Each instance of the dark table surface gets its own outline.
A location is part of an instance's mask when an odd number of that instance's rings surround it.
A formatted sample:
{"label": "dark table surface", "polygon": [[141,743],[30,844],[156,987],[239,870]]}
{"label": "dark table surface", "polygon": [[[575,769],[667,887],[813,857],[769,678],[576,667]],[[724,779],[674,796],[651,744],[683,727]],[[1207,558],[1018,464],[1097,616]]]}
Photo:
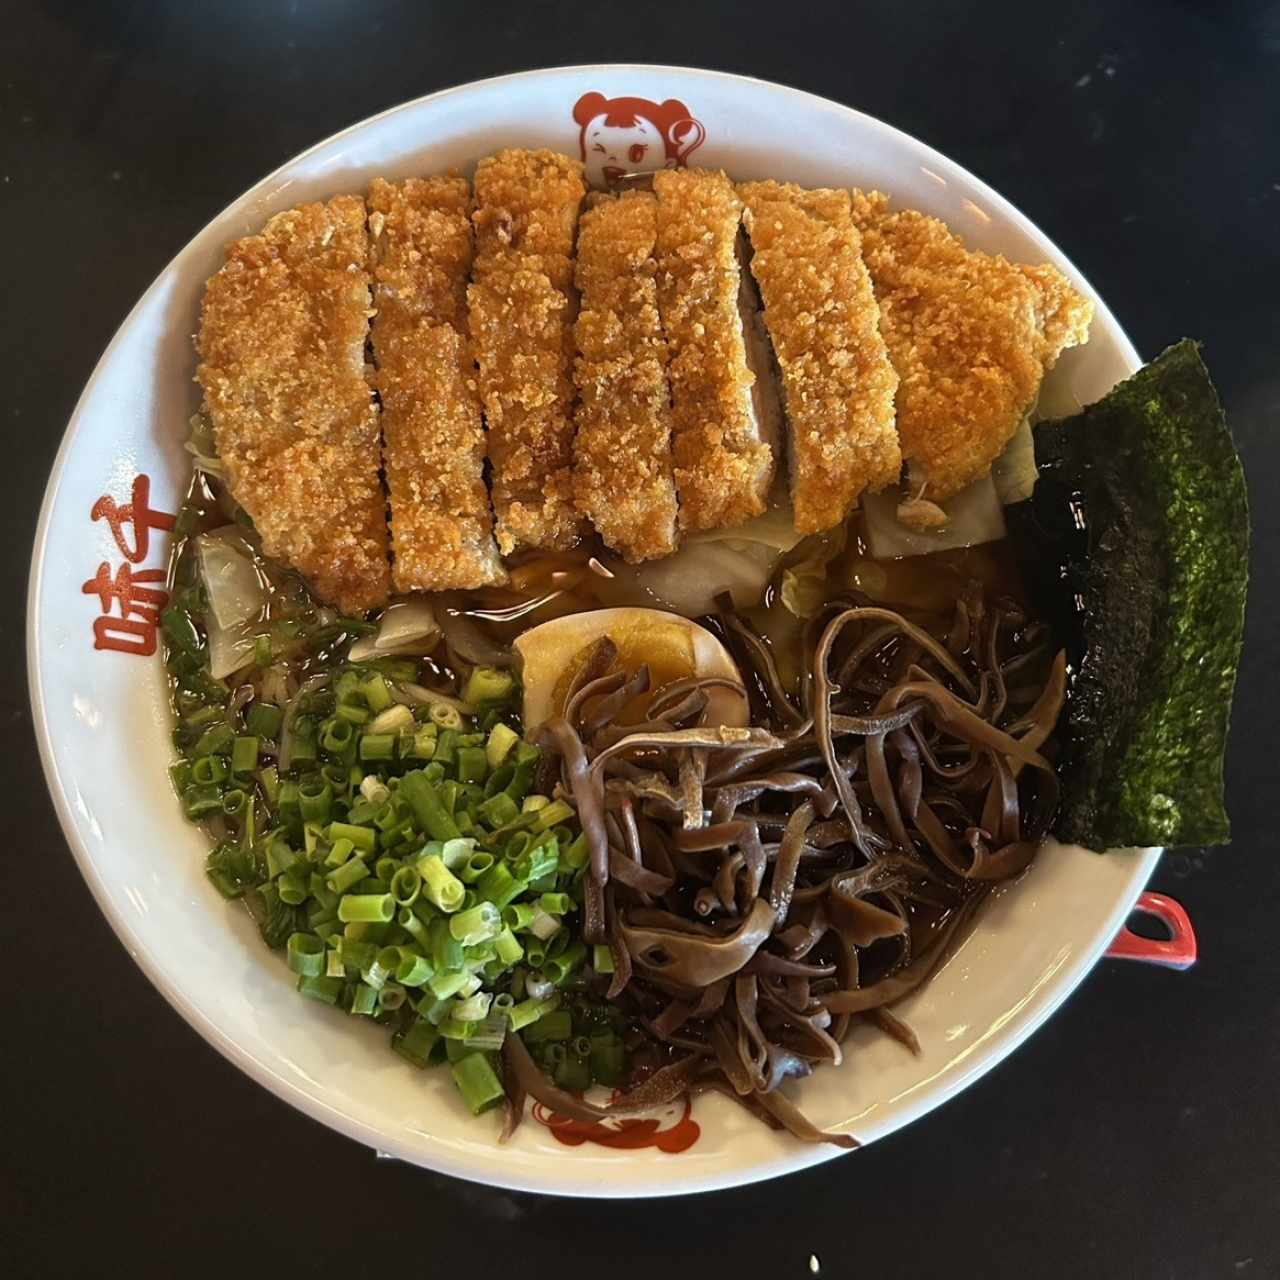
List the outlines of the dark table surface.
{"label": "dark table surface", "polygon": [[[1278,504],[1267,500],[1280,470],[1280,248],[1280,5],[1169,0],[1060,6],[933,0],[869,4],[504,4],[305,0],[207,4],[81,0],[9,0],[0,13],[0,230],[8,285],[0,320],[6,462],[0,473],[0,527],[12,552],[0,571],[16,617],[0,624],[0,754],[13,772],[1,914],[6,962],[0,1078],[0,1270],[10,1275],[397,1274],[556,1273],[808,1276],[813,1254],[826,1275],[1255,1277],[1280,1275],[1280,960],[1273,933],[1280,878],[1274,864]],[[191,1031],[148,984],[100,917],[63,842],[37,763],[24,675],[20,610],[39,495],[73,403],[115,327],[162,265],[217,211],[266,172],[319,138],[395,103],[462,81],[542,65],[611,60],[687,63],[767,77],[848,103],[910,131],[987,179],[1065,247],[1148,357],[1184,333],[1202,338],[1247,468],[1254,516],[1254,584],[1228,777],[1236,840],[1227,850],[1166,855],[1152,885],[1182,899],[1198,926],[1202,960],[1185,975],[1106,961],[1030,1044],[930,1118],[861,1153],[770,1185],[667,1203],[592,1204],[489,1191],[384,1160],[306,1119],[250,1082]]]}

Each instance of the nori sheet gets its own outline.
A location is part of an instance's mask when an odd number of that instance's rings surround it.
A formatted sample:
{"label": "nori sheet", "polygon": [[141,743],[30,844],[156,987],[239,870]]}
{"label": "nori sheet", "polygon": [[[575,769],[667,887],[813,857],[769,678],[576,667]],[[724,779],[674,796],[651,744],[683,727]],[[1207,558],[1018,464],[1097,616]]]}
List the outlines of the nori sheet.
{"label": "nori sheet", "polygon": [[1195,342],[1183,339],[1079,415],[1034,429],[1039,479],[1031,499],[1007,509],[1010,533],[1045,616],[1067,648],[1073,676],[1066,711],[1067,744],[1059,770],[1064,790],[1053,832],[1061,839],[1099,850],[1118,847],[1223,844],[1231,833],[1224,803],[1223,759],[1241,643],[1247,585],[1249,521],[1243,472],[1217,395]]}

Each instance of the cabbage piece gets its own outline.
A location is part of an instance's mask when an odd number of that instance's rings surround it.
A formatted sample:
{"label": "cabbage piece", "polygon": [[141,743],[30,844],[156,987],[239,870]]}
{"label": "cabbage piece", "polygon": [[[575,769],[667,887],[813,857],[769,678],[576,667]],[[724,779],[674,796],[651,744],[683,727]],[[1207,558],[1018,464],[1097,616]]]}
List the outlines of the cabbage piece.
{"label": "cabbage piece", "polygon": [[797,618],[808,618],[817,613],[829,596],[827,579],[829,562],[844,550],[847,539],[847,526],[842,524],[825,533],[811,537],[805,555],[784,570],[780,587],[780,596],[785,607]]}
{"label": "cabbage piece", "polygon": [[267,602],[266,588],[236,526],[229,525],[209,533],[200,534],[196,539],[201,574],[213,620],[218,626],[229,628],[260,619]]}
{"label": "cabbage piece", "polygon": [[867,543],[871,555],[879,560],[926,554],[1003,539],[1007,533],[1000,499],[992,477],[987,475],[940,504],[948,517],[946,525],[936,531],[922,532],[907,527],[896,516],[901,496],[893,488],[877,494],[864,494],[862,502]]}
{"label": "cabbage piece", "polygon": [[267,605],[266,587],[243,540],[242,532],[234,525],[198,535],[196,547],[201,576],[208,602],[204,618],[209,646],[211,676],[222,679],[243,665],[252,655],[254,644],[253,626],[262,618]]}
{"label": "cabbage piece", "polygon": [[1006,506],[1028,499],[1034,490],[1038,476],[1030,416],[1022,420],[1003,452],[993,464],[991,476],[1001,503]]}
{"label": "cabbage piece", "polygon": [[433,650],[441,637],[441,628],[430,603],[422,599],[415,598],[391,604],[382,613],[376,634],[361,637],[352,645],[349,656],[352,661],[359,662],[390,656],[422,656]]}
{"label": "cabbage piece", "polygon": [[730,529],[702,531],[688,536],[678,552],[668,557],[634,566],[610,557],[607,566],[620,588],[639,588],[625,598],[650,600],[685,617],[697,617],[715,610],[715,595],[728,590],[739,610],[757,606],[780,558],[799,543],[803,537],[795,531],[790,505],[781,502],[757,518]]}

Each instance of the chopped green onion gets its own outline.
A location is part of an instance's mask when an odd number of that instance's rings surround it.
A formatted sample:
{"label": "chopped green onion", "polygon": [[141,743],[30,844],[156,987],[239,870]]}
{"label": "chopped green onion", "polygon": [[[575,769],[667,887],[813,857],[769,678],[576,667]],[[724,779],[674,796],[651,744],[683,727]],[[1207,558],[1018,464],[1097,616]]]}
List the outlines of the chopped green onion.
{"label": "chopped green onion", "polygon": [[539,900],[539,905],[543,911],[555,915],[566,915],[576,907],[573,899],[566,893],[543,893]]}
{"label": "chopped green onion", "polygon": [[418,897],[422,887],[422,877],[413,867],[403,866],[391,877],[391,894],[402,908],[410,906]]}
{"label": "chopped green onion", "polygon": [[375,988],[362,981],[356,986],[352,1001],[351,1013],[369,1016],[373,1015],[377,1008],[378,993]]}
{"label": "chopped green onion", "polygon": [[289,936],[286,947],[286,960],[289,968],[296,974],[306,977],[316,977],[325,972],[325,945],[318,937],[309,933],[295,932]]}
{"label": "chopped green onion", "polygon": [[437,972],[433,977],[429,979],[427,984],[433,995],[440,999],[445,999],[456,995],[468,982],[470,975],[464,970],[459,969],[447,972]]}
{"label": "chopped green onion", "polygon": [[519,735],[506,724],[499,722],[492,727],[485,748],[485,756],[490,770],[496,770],[501,766],[519,739]]}
{"label": "chopped green onion", "polygon": [[351,841],[345,837],[341,837],[333,842],[329,853],[325,859],[325,866],[336,867],[342,866],[349,860],[354,852],[354,847]]}
{"label": "chopped green onion", "polygon": [[528,927],[530,932],[544,943],[554,935],[561,927],[559,919],[551,915],[543,909],[541,905],[536,905],[534,911],[534,916]]}
{"label": "chopped green onion", "polygon": [[362,761],[379,760],[389,760],[394,759],[396,739],[394,734],[377,734],[367,733],[360,739],[359,750],[359,757]]}
{"label": "chopped green onion", "polygon": [[432,1052],[440,1037],[436,1028],[426,1019],[418,1017],[409,1027],[392,1038],[392,1047],[401,1056],[414,1065],[422,1068],[428,1065]]}
{"label": "chopped green onion", "polygon": [[449,922],[449,928],[453,937],[464,946],[474,946],[497,936],[502,927],[500,910],[490,902],[482,901],[470,909],[453,916]]}
{"label": "chopped green onion", "polygon": [[592,955],[592,967],[598,974],[612,974],[615,970],[612,952],[607,944],[594,944]]}
{"label": "chopped green onion", "polygon": [[392,704],[392,697],[384,679],[380,674],[374,674],[362,683],[360,687],[369,706],[375,712],[381,712]]}
{"label": "chopped green onion", "polygon": [[561,998],[557,993],[540,999],[530,998],[516,1004],[508,1010],[507,1016],[512,1030],[517,1031],[535,1024],[558,1008]]}
{"label": "chopped green onion", "polygon": [[508,672],[488,667],[475,667],[469,676],[462,695],[462,700],[474,706],[503,702],[513,695],[516,685],[514,677]]}
{"label": "chopped green onion", "polygon": [[388,705],[377,714],[369,726],[369,732],[373,734],[386,734],[399,735],[407,731],[412,732],[415,725],[413,714],[408,707],[400,704]]}
{"label": "chopped green onion", "polygon": [[472,884],[480,880],[494,865],[494,858],[492,854],[482,850],[477,850],[471,854],[467,861],[458,871],[459,878],[466,884]]}
{"label": "chopped green onion", "polygon": [[575,941],[572,945],[566,948],[560,955],[549,958],[546,964],[547,974],[556,985],[560,986],[567,982],[585,961],[586,955],[586,946],[580,941]]}
{"label": "chopped green onion", "polygon": [[522,813],[534,813],[544,808],[551,803],[550,798],[544,795],[532,794],[524,797],[521,807]]}
{"label": "chopped green onion", "polygon": [[485,899],[492,902],[501,909],[505,908],[528,887],[524,882],[516,879],[505,862],[497,862],[484,873],[476,884],[477,892]]}
{"label": "chopped green onion", "polygon": [[[527,1044],[531,1044],[549,1041],[566,1041],[573,1035],[571,1011],[567,1009],[555,1009],[545,1013],[524,1031],[523,1038]],[[518,1005],[512,1011],[513,1027],[515,1024],[515,1015],[522,1006]]]}
{"label": "chopped green onion", "polygon": [[[434,724],[443,729],[456,731],[462,727],[462,717],[456,708],[444,703],[433,703],[429,710],[429,718]],[[435,758],[440,758],[438,750]]]}
{"label": "chopped green onion", "polygon": [[463,965],[463,947],[452,935],[447,919],[439,918],[431,923],[431,956],[437,972],[460,970]]}
{"label": "chopped green onion", "polygon": [[495,949],[497,957],[506,967],[517,963],[524,957],[524,951],[519,941],[515,937],[510,928],[505,928],[495,937]]}
{"label": "chopped green onion", "polygon": [[408,772],[401,780],[398,793],[410,807],[419,824],[431,838],[441,840],[457,839],[460,834],[455,823],[442,804],[440,796],[421,771]]}
{"label": "chopped green onion", "polygon": [[248,733],[267,739],[275,739],[280,731],[283,718],[282,708],[273,704],[264,702],[254,702],[248,709],[245,716],[245,722]]}
{"label": "chopped green onion", "polygon": [[574,816],[574,810],[565,801],[555,800],[537,812],[536,829],[544,831],[560,823],[566,821]]}
{"label": "chopped green onion", "polygon": [[213,755],[207,755],[195,760],[191,767],[191,776],[194,783],[202,785],[216,784],[225,780],[229,773],[229,769],[225,761]]}
{"label": "chopped green onion", "polygon": [[395,980],[403,986],[416,988],[424,986],[434,973],[434,968],[425,956],[405,948],[400,947],[400,962],[395,971]]}
{"label": "chopped green onion", "polygon": [[392,1012],[404,1005],[406,998],[406,992],[404,987],[397,983],[388,981],[378,992],[378,1004],[380,1009],[387,1012]]}
{"label": "chopped green onion", "polygon": [[500,792],[481,803],[478,813],[490,827],[495,829],[505,826],[520,816],[520,810],[516,802],[504,792]]}
{"label": "chopped green onion", "polygon": [[458,780],[465,782],[479,782],[485,778],[487,771],[486,755],[483,748],[470,746],[459,748],[457,752],[456,765]]}
{"label": "chopped green onion", "polygon": [[236,774],[249,774],[257,765],[259,740],[257,736],[237,736],[233,743],[231,757],[231,773]]}
{"label": "chopped green onion", "polygon": [[451,1016],[445,1016],[438,1025],[440,1034],[448,1040],[465,1041],[472,1035],[475,1027],[475,1023],[459,1021]]}
{"label": "chopped green onion", "polygon": [[343,731],[338,734],[339,740],[345,742],[350,735],[351,730],[347,726],[367,724],[370,719],[370,713],[367,709],[352,702],[345,702],[339,704],[335,709],[335,720],[325,737],[337,730]]}
{"label": "chopped green onion", "polygon": [[467,837],[461,837],[444,841],[438,851],[440,858],[448,869],[456,872],[468,863],[476,845],[476,839]]}
{"label": "chopped green onion", "polygon": [[281,874],[277,881],[277,891],[282,902],[290,906],[297,906],[305,902],[310,893],[309,882],[309,874],[301,872],[294,868]]}
{"label": "chopped green onion", "polygon": [[338,917],[344,922],[364,922],[385,923],[390,921],[395,913],[394,899],[388,894],[345,894],[338,903]]}
{"label": "chopped green onion", "polygon": [[335,868],[326,879],[326,886],[332,893],[344,894],[368,875],[368,867],[360,857],[350,857],[346,861]]}
{"label": "chopped green onion", "polygon": [[455,912],[462,906],[465,893],[464,885],[448,868],[440,856],[432,855],[422,859],[415,866],[422,879],[422,891],[426,898],[441,910],[447,913]]}
{"label": "chopped green onion", "polygon": [[301,976],[296,987],[303,995],[330,1005],[336,1005],[341,994],[344,984],[343,980],[324,976]]}
{"label": "chopped green onion", "polygon": [[588,1058],[570,1053],[557,1065],[554,1074],[555,1083],[565,1091],[582,1092],[590,1086],[591,1076]]}
{"label": "chopped green onion", "polygon": [[507,1032],[508,1022],[504,1014],[492,1014],[475,1024],[475,1028],[466,1043],[468,1048],[478,1051],[490,1051],[495,1052],[501,1049]]}
{"label": "chopped green onion", "polygon": [[314,823],[323,826],[328,821],[333,799],[333,791],[328,781],[322,783],[310,782],[299,785],[299,807],[304,823]]}
{"label": "chopped green onion", "polygon": [[490,993],[479,991],[468,998],[459,1002],[452,1011],[452,1016],[459,1021],[466,1021],[477,1022],[482,1020],[488,1015],[492,998]]}
{"label": "chopped green onion", "polygon": [[329,840],[334,841],[345,838],[351,841],[353,845],[362,855],[371,853],[375,850],[377,840],[376,833],[370,828],[332,820],[324,833]]}
{"label": "chopped green onion", "polygon": [[375,964],[378,951],[376,944],[370,941],[355,940],[345,936],[338,945],[344,966],[362,972],[368,970]]}
{"label": "chopped green onion", "polygon": [[502,1085],[485,1055],[479,1052],[472,1052],[451,1064],[450,1071],[464,1102],[472,1113],[478,1115],[504,1096]]}

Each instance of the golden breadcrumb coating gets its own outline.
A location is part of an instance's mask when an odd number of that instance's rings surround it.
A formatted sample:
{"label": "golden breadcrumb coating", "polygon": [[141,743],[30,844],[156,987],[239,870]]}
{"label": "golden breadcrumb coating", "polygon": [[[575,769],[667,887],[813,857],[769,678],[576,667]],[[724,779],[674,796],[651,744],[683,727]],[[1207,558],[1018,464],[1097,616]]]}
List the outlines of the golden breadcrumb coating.
{"label": "golden breadcrumb coating", "polygon": [[468,181],[458,177],[436,177],[391,184],[376,178],[369,188],[369,219],[374,261],[374,318],[372,336],[376,364],[375,381],[382,403],[383,459],[390,500],[393,579],[396,591],[470,589],[507,579],[494,542],[492,514],[483,476],[485,440],[473,362],[466,337],[466,290],[472,262],[471,197]]}
{"label": "golden breadcrumb coating", "polygon": [[669,555],[677,546],[677,503],[672,464],[670,391],[666,374],[666,350],[657,309],[655,275],[656,198],[650,193],[635,192],[594,200],[581,219],[577,248],[576,283],[582,304],[574,329],[579,354],[574,368],[578,394],[574,481],[578,507],[592,520],[605,542],[632,562]]}
{"label": "golden breadcrumb coating", "polygon": [[769,181],[740,184],[738,191],[745,204],[744,221],[754,250],[749,265],[762,293],[765,321],[782,374],[789,430],[790,485],[796,531],[810,534],[843,523],[864,489],[878,490],[898,480],[901,464],[893,401],[898,381],[879,330],[879,315],[846,191],[823,189],[806,191],[794,185]]}
{"label": "golden breadcrumb coating", "polygon": [[1020,267],[998,256],[970,251],[941,221],[915,211],[889,212],[883,193],[853,191],[853,210],[881,314],[881,331],[901,381],[897,396],[897,419],[902,451],[915,494],[936,501],[948,498],[987,472],[1037,398],[1043,375],[1064,348],[1085,342],[1093,307],[1053,266]]}
{"label": "golden breadcrumb coating", "polygon": [[520,546],[565,548],[581,537],[582,520],[574,505],[571,473],[573,433],[572,328],[576,306],[572,283],[574,235],[585,189],[581,163],[548,151],[503,150],[479,163],[475,179],[476,207],[473,217],[476,245],[472,282],[468,291],[470,327],[487,427],[498,548],[507,555]]}
{"label": "golden breadcrumb coating", "polygon": [[670,354],[668,367],[673,405],[673,454],[682,528],[693,531],[737,525],[764,511],[775,466],[773,452],[751,410],[751,388],[754,378],[748,366],[738,297],[742,270],[737,251],[741,205],[730,181],[722,172],[672,169],[655,173],[653,185],[658,198],[656,255],[658,303]]}
{"label": "golden breadcrumb coating", "polygon": [[342,196],[277,214],[260,233],[229,245],[226,265],[207,283],[197,344],[201,361],[197,371],[232,494],[253,520],[266,554],[294,566],[307,578],[317,596],[350,612],[384,605],[390,590],[385,501],[379,477],[379,424],[366,375],[365,347],[370,309],[365,205],[359,196]]}

